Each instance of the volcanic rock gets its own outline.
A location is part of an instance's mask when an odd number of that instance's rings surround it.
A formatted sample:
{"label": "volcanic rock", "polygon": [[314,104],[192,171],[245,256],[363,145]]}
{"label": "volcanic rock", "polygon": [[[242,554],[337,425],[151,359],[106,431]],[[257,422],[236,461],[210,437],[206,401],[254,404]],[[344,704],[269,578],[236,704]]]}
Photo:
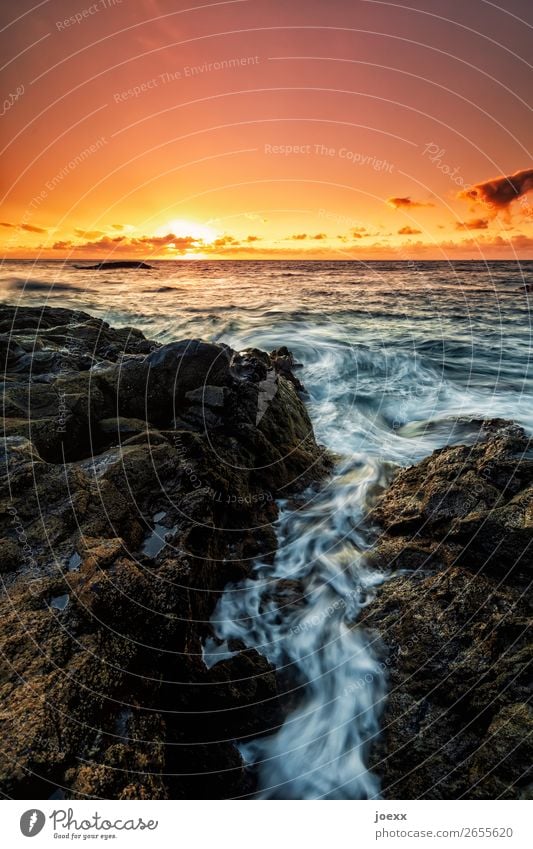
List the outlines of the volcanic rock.
{"label": "volcanic rock", "polygon": [[[274,668],[255,651],[245,650],[208,670],[202,659],[202,641],[212,633],[209,621],[224,586],[249,574],[254,556],[270,556],[275,549],[276,498],[321,478],[330,466],[330,458],[315,440],[309,417],[292,383],[282,374],[276,374],[276,391],[257,423],[261,386],[253,378],[231,370],[235,351],[192,339],[160,346],[131,328],[116,330],[87,314],[53,308],[0,307],[0,328],[5,370],[4,438],[0,448],[0,542],[4,592],[0,597],[0,639],[3,656],[0,678],[4,748],[0,758],[0,787],[5,795],[16,798],[46,798],[57,791],[67,798],[222,798],[251,792],[252,784],[234,742],[270,730],[281,722]],[[251,370],[274,369],[266,353],[248,359]],[[38,368],[31,367],[36,351]]]}
{"label": "volcanic rock", "polygon": [[399,471],[370,516],[383,532],[369,558],[370,564],[391,574],[364,613],[362,623],[373,631],[389,689],[382,718],[382,734],[373,748],[371,765],[381,778],[384,798],[531,798],[533,749],[531,742],[531,712],[527,705],[530,696],[532,649],[531,636],[531,604],[527,594],[531,579],[533,527],[533,457],[530,440],[520,427],[500,421],[486,423],[474,445],[450,446],[435,452],[416,466]]}

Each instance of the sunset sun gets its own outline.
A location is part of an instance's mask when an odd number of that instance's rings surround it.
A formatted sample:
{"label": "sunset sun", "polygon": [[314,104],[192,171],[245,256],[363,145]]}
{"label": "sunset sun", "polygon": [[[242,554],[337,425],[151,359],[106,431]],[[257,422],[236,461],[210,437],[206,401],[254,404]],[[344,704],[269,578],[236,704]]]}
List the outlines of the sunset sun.
{"label": "sunset sun", "polygon": [[175,235],[178,240],[190,238],[200,244],[208,244],[213,243],[219,234],[211,226],[190,220],[180,219],[172,219],[154,232],[157,237],[161,237],[170,234]]}

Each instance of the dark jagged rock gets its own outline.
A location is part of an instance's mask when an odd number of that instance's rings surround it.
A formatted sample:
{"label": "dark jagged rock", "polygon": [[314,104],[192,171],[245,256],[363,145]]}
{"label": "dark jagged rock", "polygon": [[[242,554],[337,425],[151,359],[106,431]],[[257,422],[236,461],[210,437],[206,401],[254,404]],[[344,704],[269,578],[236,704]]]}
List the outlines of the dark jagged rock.
{"label": "dark jagged rock", "polygon": [[272,523],[277,517],[276,497],[318,480],[329,467],[329,459],[315,441],[308,415],[291,381],[276,372],[272,392],[265,393],[260,373],[275,371],[267,354],[248,357],[249,374],[234,366],[240,358],[231,348],[192,340],[158,346],[133,329],[116,330],[86,314],[57,309],[0,307],[5,375],[5,432],[0,459],[1,559],[5,591],[0,598],[0,634],[3,656],[0,678],[4,748],[0,760],[0,786],[4,794],[18,798],[45,798],[62,786],[67,797],[180,798],[236,796],[251,791],[251,782],[233,741],[268,731],[281,721],[273,667],[255,651],[245,650],[208,670],[202,659],[202,640],[210,634],[209,619],[226,582],[247,576],[253,556],[270,556],[277,545]]}
{"label": "dark jagged rock", "polygon": [[79,265],[75,264],[74,267],[80,270],[104,270],[127,269],[139,269],[150,270],[154,268],[154,267],[143,261],[136,261],[106,261],[91,265]]}
{"label": "dark jagged rock", "polygon": [[448,447],[437,451],[416,466],[399,471],[371,515],[384,531],[370,557],[372,565],[392,573],[365,612],[363,623],[374,631],[383,649],[383,669],[390,683],[382,721],[383,732],[373,750],[372,765],[382,779],[385,798],[532,798],[530,673],[533,650],[530,636],[531,606],[527,591],[531,581],[533,526],[533,455],[530,441],[520,427],[500,421],[484,423],[474,445]]}
{"label": "dark jagged rock", "polygon": [[301,392],[304,391],[304,386],[294,374],[294,369],[302,367],[296,362],[292,353],[285,345],[277,349],[273,350],[270,354],[271,360],[277,373],[282,375],[292,382],[296,389]]}

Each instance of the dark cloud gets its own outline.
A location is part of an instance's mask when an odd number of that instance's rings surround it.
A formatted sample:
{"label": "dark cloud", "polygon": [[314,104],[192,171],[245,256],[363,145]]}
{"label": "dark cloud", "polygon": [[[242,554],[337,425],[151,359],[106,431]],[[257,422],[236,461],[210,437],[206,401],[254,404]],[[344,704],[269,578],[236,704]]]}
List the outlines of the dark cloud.
{"label": "dark cloud", "polygon": [[403,209],[419,207],[432,207],[435,205],[432,203],[412,200],[408,195],[404,197],[391,197],[387,199],[387,203],[391,206],[396,209]]}
{"label": "dark cloud", "polygon": [[28,232],[43,234],[47,232],[47,230],[42,228],[31,225],[25,224],[21,225],[20,224],[20,228]]}
{"label": "dark cloud", "polygon": [[533,169],[525,169],[508,176],[501,176],[481,182],[467,189],[462,190],[458,195],[460,199],[473,201],[477,203],[482,203],[498,210],[506,210],[514,200],[532,190],[533,190]]}
{"label": "dark cloud", "polygon": [[21,224],[19,225],[6,222],[0,222],[0,226],[8,228],[22,229],[22,230],[33,233],[43,234],[47,232],[47,230],[42,228],[27,224]]}
{"label": "dark cloud", "polygon": [[484,218],[476,218],[461,222],[456,222],[456,230],[484,230],[488,228],[489,224],[489,220]]}
{"label": "dark cloud", "polygon": [[298,240],[296,241],[305,240],[308,238],[308,234],[304,233],[300,234],[296,234],[290,237],[293,240]]}
{"label": "dark cloud", "polygon": [[418,229],[410,227],[411,226],[404,226],[398,230],[398,234],[403,235],[416,235],[421,234],[422,231]]}

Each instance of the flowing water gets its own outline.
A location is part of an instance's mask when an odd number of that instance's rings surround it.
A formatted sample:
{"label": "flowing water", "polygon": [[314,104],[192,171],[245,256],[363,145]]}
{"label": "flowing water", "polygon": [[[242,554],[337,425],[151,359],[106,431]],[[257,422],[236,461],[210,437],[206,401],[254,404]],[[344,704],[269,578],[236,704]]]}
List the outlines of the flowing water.
{"label": "flowing water", "polygon": [[[153,271],[82,271],[59,263],[4,263],[0,276],[0,297],[12,303],[45,304],[83,309],[116,325],[135,325],[160,342],[195,336],[240,348],[251,345],[268,350],[286,343],[305,367],[300,375],[308,392],[308,407],[318,439],[338,456],[335,472],[323,488],[309,491],[295,502],[279,502],[278,550],[273,563],[256,562],[252,578],[226,589],[212,619],[218,641],[205,644],[205,662],[211,666],[227,654],[227,640],[239,638],[268,657],[294,689],[293,707],[280,730],[242,745],[243,756],[257,771],[261,797],[267,798],[371,798],[379,795],[379,783],[367,767],[367,747],[379,730],[379,718],[387,692],[378,643],[356,625],[358,614],[385,576],[371,572],[361,556],[373,541],[364,519],[369,504],[397,466],[413,464],[438,447],[471,439],[475,430],[470,420],[491,417],[511,418],[533,431],[533,374],[530,366],[531,330],[530,296],[522,287],[533,280],[533,263],[269,262],[160,262]],[[278,588],[297,587],[298,603]]]}

